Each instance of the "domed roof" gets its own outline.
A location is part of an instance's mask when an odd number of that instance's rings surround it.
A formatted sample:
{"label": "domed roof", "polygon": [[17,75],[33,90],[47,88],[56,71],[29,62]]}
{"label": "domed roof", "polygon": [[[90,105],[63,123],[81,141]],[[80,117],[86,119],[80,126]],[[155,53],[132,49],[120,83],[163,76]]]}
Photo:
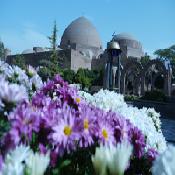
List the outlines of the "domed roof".
{"label": "domed roof", "polygon": [[22,54],[26,54],[33,53],[33,50],[31,49],[27,49],[23,51],[22,50]]}
{"label": "domed roof", "polygon": [[133,36],[127,33],[119,33],[121,34],[114,35],[113,40],[117,41],[122,40],[136,40]]}
{"label": "domed roof", "polygon": [[66,46],[72,43],[74,43],[87,46],[101,48],[102,46],[102,44],[98,33],[96,29],[93,25],[87,18],[83,17],[80,17],[75,20],[71,22],[71,23],[65,30],[61,39],[61,41],[60,46],[64,48]]}

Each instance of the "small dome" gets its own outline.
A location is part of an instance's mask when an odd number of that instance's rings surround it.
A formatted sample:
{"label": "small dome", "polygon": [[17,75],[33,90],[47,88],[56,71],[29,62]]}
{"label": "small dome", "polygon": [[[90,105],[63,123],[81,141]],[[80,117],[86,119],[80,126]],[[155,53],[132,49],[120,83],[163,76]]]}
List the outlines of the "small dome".
{"label": "small dome", "polygon": [[65,30],[61,39],[61,41],[60,45],[62,48],[66,47],[71,44],[78,44],[86,46],[94,47],[98,48],[102,48],[102,45],[101,40],[98,33],[96,29],[93,25],[87,18],[83,17],[79,17],[79,18],[73,21]]}
{"label": "small dome", "polygon": [[31,49],[27,49],[23,51],[22,50],[22,54],[28,54],[33,53],[33,50]]}
{"label": "small dome", "polygon": [[124,54],[128,57],[134,57],[139,58],[143,56],[144,54],[142,47],[142,44],[136,39],[131,35],[127,33],[119,33],[121,34],[114,35],[112,39],[113,40],[119,43],[121,49],[123,53]]}
{"label": "small dome", "polygon": [[119,33],[121,34],[114,35],[113,40],[117,41],[122,40],[136,40],[133,36],[127,33]]}
{"label": "small dome", "polygon": [[124,46],[125,46],[136,49],[142,49],[142,44],[136,39],[131,35],[126,33],[122,33],[120,34],[114,35],[112,40],[117,41],[121,47]]}

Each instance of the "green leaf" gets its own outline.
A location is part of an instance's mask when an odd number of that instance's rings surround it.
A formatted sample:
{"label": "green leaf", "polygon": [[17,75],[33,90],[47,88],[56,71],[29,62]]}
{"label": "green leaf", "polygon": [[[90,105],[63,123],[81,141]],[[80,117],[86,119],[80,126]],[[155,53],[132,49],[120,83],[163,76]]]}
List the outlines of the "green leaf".
{"label": "green leaf", "polygon": [[70,160],[66,160],[62,162],[60,166],[60,169],[65,167],[69,165],[70,165],[71,161]]}

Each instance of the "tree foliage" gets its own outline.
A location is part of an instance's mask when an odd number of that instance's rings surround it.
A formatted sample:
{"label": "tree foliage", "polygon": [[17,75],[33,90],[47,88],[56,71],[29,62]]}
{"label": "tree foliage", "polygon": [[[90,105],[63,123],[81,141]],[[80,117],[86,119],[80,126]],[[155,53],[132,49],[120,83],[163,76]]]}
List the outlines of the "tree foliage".
{"label": "tree foliage", "polygon": [[175,60],[175,45],[172,45],[171,47],[164,49],[159,49],[154,52],[154,54],[158,56],[160,58],[167,58],[171,61]]}
{"label": "tree foliage", "polygon": [[12,64],[17,66],[21,68],[22,69],[27,70],[27,68],[24,56],[19,54],[17,55],[16,56],[12,61]]}
{"label": "tree foliage", "polygon": [[150,56],[146,55],[140,58],[142,59],[140,60],[143,67],[144,66],[150,61]]}
{"label": "tree foliage", "polygon": [[4,59],[5,57],[5,50],[3,42],[0,41],[0,59]]}
{"label": "tree foliage", "polygon": [[170,46],[169,48],[163,49],[159,49],[154,52],[155,55],[162,60],[166,59],[165,58],[170,60],[170,62],[172,66],[173,75],[175,78],[175,45]]}
{"label": "tree foliage", "polygon": [[84,69],[80,68],[80,70],[79,68],[75,76],[75,82],[81,84],[82,86],[82,88],[88,88],[92,86],[93,85],[97,85],[102,86],[103,82],[103,71],[101,70],[92,70]]}
{"label": "tree foliage", "polygon": [[57,30],[58,32],[57,28],[56,21],[54,23],[53,30],[51,36],[48,37],[50,44],[50,48],[49,48],[51,53],[50,57],[47,59],[41,60],[40,63],[41,67],[38,73],[39,73],[40,76],[45,80],[49,78],[52,78],[55,74],[60,73],[58,74],[62,74],[62,71],[60,67],[60,62],[59,62],[61,59],[58,54],[57,47]]}
{"label": "tree foliage", "polygon": [[87,88],[89,88],[91,84],[91,76],[90,78],[88,69],[84,69],[80,68],[80,70],[79,68],[75,76],[75,82],[81,84],[83,89],[86,87]]}
{"label": "tree foliage", "polygon": [[69,84],[75,83],[75,75],[76,75],[74,71],[70,69],[66,69],[64,70],[63,71],[63,76],[64,80],[65,80],[69,83],[71,83]]}

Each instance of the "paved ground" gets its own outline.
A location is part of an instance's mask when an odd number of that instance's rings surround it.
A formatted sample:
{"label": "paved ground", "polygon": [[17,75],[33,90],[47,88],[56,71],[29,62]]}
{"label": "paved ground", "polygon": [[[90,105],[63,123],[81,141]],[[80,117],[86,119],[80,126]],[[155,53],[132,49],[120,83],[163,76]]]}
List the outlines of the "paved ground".
{"label": "paved ground", "polygon": [[161,119],[162,123],[162,130],[165,137],[167,141],[174,144],[175,146],[175,120],[163,119],[164,118]]}

